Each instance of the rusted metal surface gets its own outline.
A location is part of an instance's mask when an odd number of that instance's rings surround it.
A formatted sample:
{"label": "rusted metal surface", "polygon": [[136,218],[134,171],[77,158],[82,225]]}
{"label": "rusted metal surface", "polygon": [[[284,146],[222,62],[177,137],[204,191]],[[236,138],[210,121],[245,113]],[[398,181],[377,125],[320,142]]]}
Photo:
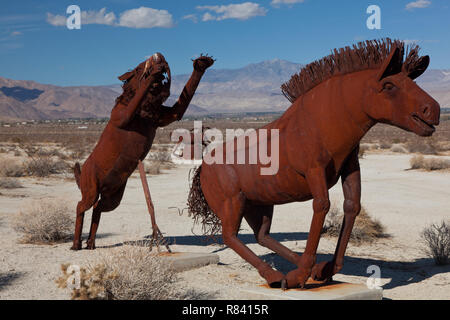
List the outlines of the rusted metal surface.
{"label": "rusted metal surface", "polygon": [[[93,207],[93,214],[89,236],[86,249],[95,249],[95,238],[100,219],[101,213],[114,210],[120,203],[128,178],[135,170],[138,165],[147,155],[152,145],[157,128],[165,126],[182,118],[190,102],[205,71],[213,64],[214,60],[210,57],[202,55],[193,61],[193,71],[178,100],[172,107],[167,107],[162,104],[170,95],[171,74],[169,66],[164,57],[161,53],[155,53],[150,58],[138,65],[135,69],[120,76],[119,80],[123,81],[123,94],[116,99],[116,104],[112,110],[110,119],[93,151],[81,168],[77,162],[74,169],[77,184],[81,191],[82,199],[77,205],[75,230],[72,250],[80,250],[82,246],[81,235],[85,211]],[[141,169],[141,177],[152,222],[154,240],[158,242],[161,238],[161,234],[156,224],[153,207],[145,175]]]}
{"label": "rusted metal surface", "polygon": [[[258,130],[279,129],[279,148],[269,152],[279,152],[279,169],[275,175],[260,175],[263,164],[233,164],[203,163],[195,172],[188,200],[189,212],[196,220],[203,222],[207,229],[218,232],[221,226],[224,243],[257,269],[270,286],[288,288],[304,287],[309,278],[328,282],[343,266],[345,252],[356,216],[360,213],[361,182],[358,155],[360,140],[372,126],[380,122],[389,124],[415,133],[420,136],[431,136],[439,123],[440,105],[413,81],[428,68],[429,56],[419,57],[417,47],[413,47],[405,55],[405,46],[403,42],[386,39],[382,41],[369,41],[350,48],[335,50],[333,54],[307,66],[282,87],[283,92],[293,103],[280,118]],[[311,199],[314,212],[304,253],[300,256],[269,236],[274,205]],[[344,196],[344,218],[334,257],[331,261],[316,263],[316,254],[325,217],[330,207],[329,190],[341,178]],[[253,230],[258,243],[270,249],[297,266],[286,275],[274,269],[255,254],[236,236],[243,217]],[[236,145],[236,140],[225,142]],[[227,150],[225,143],[221,148]]]}

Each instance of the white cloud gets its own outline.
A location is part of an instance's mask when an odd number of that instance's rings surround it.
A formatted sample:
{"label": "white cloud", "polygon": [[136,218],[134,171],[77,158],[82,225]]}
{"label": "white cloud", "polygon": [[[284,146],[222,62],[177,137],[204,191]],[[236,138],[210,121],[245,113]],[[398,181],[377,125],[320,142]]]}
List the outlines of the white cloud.
{"label": "white cloud", "polygon": [[283,4],[291,5],[297,3],[302,3],[305,1],[303,0],[272,0],[271,3],[272,6],[278,7]]}
{"label": "white cloud", "polygon": [[161,10],[150,8],[144,7],[140,7],[140,8],[128,10],[124,12],[120,15],[120,20],[119,25],[121,26],[133,28],[152,28],[157,27],[168,28],[173,27],[174,24],[172,19],[172,15],[166,10]]}
{"label": "white cloud", "polygon": [[404,39],[403,41],[405,45],[417,45],[420,41],[421,40],[413,39]]}
{"label": "white cloud", "polygon": [[[204,10],[211,11],[204,14],[202,19],[203,21],[214,20],[221,21],[219,20],[231,19],[246,20],[253,17],[258,16],[265,16],[268,11],[264,8],[259,6],[259,4],[250,2],[244,2],[246,3],[215,6],[197,6],[196,8],[199,10]],[[211,14],[213,11],[216,15]]]}
{"label": "white cloud", "polygon": [[14,31],[9,35],[14,36],[18,36],[24,34],[22,32],[18,31]]}
{"label": "white cloud", "polygon": [[202,21],[205,21],[216,20],[216,17],[211,14],[208,12],[204,14],[202,18]]}
{"label": "white cloud", "polygon": [[55,26],[66,26],[66,22],[67,18],[66,16],[58,15],[54,15],[50,13],[47,13],[47,22],[52,25]]}
{"label": "white cloud", "polygon": [[186,15],[181,18],[184,20],[190,20],[194,22],[195,23],[199,22],[198,21],[198,19],[196,15],[194,14],[188,14],[190,15]]}
{"label": "white cloud", "polygon": [[406,9],[411,10],[417,8],[424,8],[429,6],[430,4],[431,6],[431,1],[427,0],[419,0],[411,2],[406,5]]}
{"label": "white cloud", "polygon": [[116,17],[114,13],[112,12],[106,13],[106,8],[103,8],[98,11],[81,11],[81,23],[84,24],[95,24],[112,25],[115,23]]}
{"label": "white cloud", "polygon": [[[81,11],[81,24],[95,24],[110,25],[114,25],[116,18],[115,14],[112,12],[107,13],[105,8],[103,8],[98,11],[93,10],[87,11]],[[69,16],[58,15],[54,15],[50,13],[47,13],[47,22],[54,26],[66,26],[66,21]]]}
{"label": "white cloud", "polygon": [[[106,12],[106,8],[103,8],[98,11],[93,10],[91,11],[81,11],[81,25],[96,24],[127,27],[132,28],[151,28],[158,27],[169,28],[173,26],[172,15],[166,10],[160,10],[144,7],[140,7],[140,8],[128,10],[120,14],[120,19],[117,19],[116,15],[112,12]],[[60,15],[54,15],[50,13],[47,13],[47,22],[54,26],[66,26],[66,21],[68,16]]]}

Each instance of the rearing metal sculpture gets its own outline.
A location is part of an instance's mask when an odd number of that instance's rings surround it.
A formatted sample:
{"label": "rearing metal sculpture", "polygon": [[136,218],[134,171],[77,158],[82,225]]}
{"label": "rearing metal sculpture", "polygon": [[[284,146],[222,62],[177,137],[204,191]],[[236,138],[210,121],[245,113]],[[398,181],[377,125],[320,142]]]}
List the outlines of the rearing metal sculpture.
{"label": "rearing metal sculpture", "polygon": [[[282,86],[282,92],[293,103],[280,118],[261,129],[279,129],[279,150],[270,150],[279,153],[279,171],[273,175],[260,175],[261,164],[223,164],[203,162],[194,175],[188,200],[189,212],[198,221],[213,231],[219,231],[221,226],[223,239],[226,244],[257,269],[270,286],[288,288],[303,287],[310,276],[317,280],[327,281],[342,268],[345,252],[356,216],[360,213],[361,182],[358,155],[360,141],[370,128],[379,122],[390,124],[422,136],[431,136],[435,130],[434,126],[439,124],[440,105],[413,81],[425,71],[429,64],[429,56],[418,56],[418,46],[406,51],[406,60],[404,42],[387,39],[381,41],[370,41],[335,51],[329,56],[308,65]],[[304,253],[300,256],[281,244],[269,235],[274,205],[311,199],[314,212]],[[316,254],[325,217],[330,207],[328,190],[341,178],[344,196],[344,219],[333,259],[328,262],[316,263]],[[236,237],[243,217],[253,230],[258,243],[272,250],[299,267],[285,276],[256,255]],[[235,144],[235,157],[237,140],[225,142]],[[227,150],[225,143],[221,148]],[[247,140],[246,149],[250,148]]]}
{"label": "rearing metal sculpture", "polygon": [[164,57],[161,53],[155,53],[146,61],[138,65],[135,69],[120,76],[119,80],[123,81],[123,94],[116,99],[116,104],[111,113],[110,119],[93,151],[81,168],[78,162],[75,166],[74,171],[77,184],[83,196],[76,209],[76,222],[72,250],[80,250],[82,246],[81,236],[85,211],[93,207],[91,226],[86,248],[95,250],[95,239],[97,230],[102,212],[112,211],[120,204],[128,178],[138,166],[151,219],[153,231],[152,241],[163,241],[161,233],[155,221],[154,211],[142,162],[151,148],[157,128],[165,126],[182,118],[193,96],[204,73],[214,62],[213,58],[202,55],[193,62],[194,69],[177,102],[171,107],[166,107],[161,104],[170,96],[171,75],[169,66]]}

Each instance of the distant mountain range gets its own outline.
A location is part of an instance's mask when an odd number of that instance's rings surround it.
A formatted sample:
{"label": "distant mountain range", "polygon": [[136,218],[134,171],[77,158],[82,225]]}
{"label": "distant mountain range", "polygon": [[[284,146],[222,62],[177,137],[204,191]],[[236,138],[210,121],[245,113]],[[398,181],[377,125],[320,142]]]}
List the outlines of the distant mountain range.
{"label": "distant mountain range", "polygon": [[[299,71],[303,65],[283,60],[275,59],[259,63],[251,64],[239,69],[209,69],[203,78],[188,110],[187,114],[193,115],[198,114],[235,112],[255,112],[284,111],[289,105],[289,101],[281,94],[280,85],[289,79],[291,75]],[[0,121],[60,119],[75,118],[100,118],[109,117],[115,99],[121,92],[121,85],[62,87],[58,86],[41,84],[33,81],[13,80],[0,77]],[[418,79],[418,83],[441,103],[441,107],[450,107],[450,70],[436,70],[430,69]],[[166,104],[170,106],[174,103],[190,75],[177,75],[172,78],[172,94]]]}

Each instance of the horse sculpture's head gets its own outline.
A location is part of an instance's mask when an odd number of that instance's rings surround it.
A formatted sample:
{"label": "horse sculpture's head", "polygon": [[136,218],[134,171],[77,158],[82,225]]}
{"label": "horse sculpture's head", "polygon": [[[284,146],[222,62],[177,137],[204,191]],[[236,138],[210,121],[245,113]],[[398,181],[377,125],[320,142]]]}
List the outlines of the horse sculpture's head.
{"label": "horse sculpture's head", "polygon": [[421,136],[431,136],[435,130],[434,126],[439,124],[440,112],[440,106],[434,99],[417,85],[414,80],[426,71],[429,64],[429,56],[418,57],[418,47],[411,50],[404,62],[403,59],[403,47],[394,44],[389,55],[383,62],[374,79],[367,83],[371,88],[366,99],[366,103],[365,110],[368,116],[379,122],[391,124]]}
{"label": "horse sculpture's head", "polygon": [[116,103],[121,103],[127,105],[141,85],[141,81],[145,78],[150,76],[154,68],[160,68],[161,72],[157,75],[154,83],[150,86],[149,93],[151,94],[146,95],[137,113],[142,117],[151,118],[157,118],[159,115],[159,108],[170,95],[171,75],[169,66],[163,55],[160,53],[155,53],[150,58],[138,65],[135,69],[124,74],[117,78],[123,82],[123,94],[117,98]]}

